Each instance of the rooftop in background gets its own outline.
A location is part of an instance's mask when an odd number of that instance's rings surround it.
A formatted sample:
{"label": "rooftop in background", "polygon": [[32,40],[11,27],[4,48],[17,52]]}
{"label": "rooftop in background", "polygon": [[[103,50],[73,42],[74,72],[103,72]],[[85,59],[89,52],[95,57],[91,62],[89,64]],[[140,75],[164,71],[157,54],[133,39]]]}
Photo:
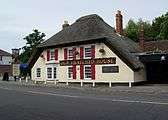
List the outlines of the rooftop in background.
{"label": "rooftop in background", "polygon": [[11,53],[9,53],[1,49],[0,50],[0,56],[12,56]]}
{"label": "rooftop in background", "polygon": [[155,52],[168,53],[168,40],[159,40],[157,41],[152,41],[144,42],[144,50],[142,51],[147,52]]}

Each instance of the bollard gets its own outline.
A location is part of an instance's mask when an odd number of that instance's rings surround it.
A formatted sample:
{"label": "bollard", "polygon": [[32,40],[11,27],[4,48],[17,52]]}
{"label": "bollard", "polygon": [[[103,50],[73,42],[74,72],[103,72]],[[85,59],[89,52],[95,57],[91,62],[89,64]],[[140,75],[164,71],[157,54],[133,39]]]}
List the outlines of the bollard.
{"label": "bollard", "polygon": [[109,87],[112,87],[112,83],[110,81],[109,83]]}
{"label": "bollard", "polygon": [[56,79],[54,82],[55,86],[57,83]]}
{"label": "bollard", "polygon": [[68,86],[68,82],[66,82],[67,87]]}
{"label": "bollard", "polygon": [[94,81],[92,86],[95,87],[95,83]]}
{"label": "bollard", "polygon": [[26,77],[26,84],[28,81],[28,77]]}
{"label": "bollard", "polygon": [[20,83],[21,81],[21,76],[19,79]]}
{"label": "bollard", "polygon": [[81,80],[81,88],[83,86],[83,82]]}
{"label": "bollard", "polygon": [[131,88],[132,87],[132,83],[130,81],[129,83],[129,87]]}

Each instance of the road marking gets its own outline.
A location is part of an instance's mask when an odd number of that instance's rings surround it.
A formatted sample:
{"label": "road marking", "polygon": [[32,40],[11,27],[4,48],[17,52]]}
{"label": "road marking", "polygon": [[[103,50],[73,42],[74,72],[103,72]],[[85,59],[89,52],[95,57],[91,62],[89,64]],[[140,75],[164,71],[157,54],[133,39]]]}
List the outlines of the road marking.
{"label": "road marking", "polygon": [[100,100],[107,101],[118,102],[133,103],[149,104],[162,105],[168,105],[168,103],[164,102],[160,102],[146,101],[127,100],[121,99],[117,99],[103,98],[93,97],[79,96],[71,95],[61,94],[53,93],[45,92],[31,91],[18,90],[7,88],[0,87],[0,89],[3,89],[12,91],[16,91],[28,93],[34,94],[47,95],[54,96],[63,97],[74,98],[85,99]]}

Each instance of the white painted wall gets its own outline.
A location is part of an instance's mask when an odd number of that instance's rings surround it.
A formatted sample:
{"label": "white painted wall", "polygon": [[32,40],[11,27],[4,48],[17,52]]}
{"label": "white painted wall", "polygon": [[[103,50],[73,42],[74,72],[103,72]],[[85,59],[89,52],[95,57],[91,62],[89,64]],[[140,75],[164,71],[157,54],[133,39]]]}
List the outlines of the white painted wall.
{"label": "white painted wall", "polygon": [[[137,82],[146,80],[145,77],[145,72],[146,71],[142,70],[138,72],[135,72],[124,63],[117,55],[113,52],[103,43],[98,43],[96,44],[95,45],[95,57],[97,58],[101,58],[116,57],[116,64],[96,65],[96,77],[95,81],[100,81],[100,82],[104,81],[107,82],[109,81],[118,83],[129,82]],[[40,57],[35,64],[32,69],[32,79],[35,80],[46,80],[46,64],[57,64],[58,66],[58,80],[64,82],[68,80],[67,75],[67,70],[68,66],[61,66],[57,63],[59,63],[59,60],[63,60],[64,58],[64,48],[58,48],[58,61],[53,60],[48,62],[47,59],[47,52],[46,50],[42,53],[45,58],[45,59]],[[102,66],[119,66],[119,73],[102,73]],[[41,67],[42,69],[42,74],[41,78],[36,78],[36,72],[35,72],[37,67]],[[77,79],[72,81],[80,81],[80,67],[81,66],[77,65]],[[99,49],[103,48],[106,51],[105,54],[100,53],[99,50]],[[70,46],[72,47],[76,47],[76,49],[79,53],[80,46]],[[81,45],[84,47],[91,46],[89,45]],[[76,55],[77,59],[79,59],[79,55]],[[93,81],[91,80],[82,80],[85,81]]]}
{"label": "white painted wall", "polygon": [[[46,67],[44,58],[41,57],[40,56],[34,65],[31,71],[31,76],[32,80],[34,80],[45,81],[46,79],[45,80],[46,76]],[[41,68],[41,77],[37,78],[39,77],[36,77],[36,72],[37,68]]]}

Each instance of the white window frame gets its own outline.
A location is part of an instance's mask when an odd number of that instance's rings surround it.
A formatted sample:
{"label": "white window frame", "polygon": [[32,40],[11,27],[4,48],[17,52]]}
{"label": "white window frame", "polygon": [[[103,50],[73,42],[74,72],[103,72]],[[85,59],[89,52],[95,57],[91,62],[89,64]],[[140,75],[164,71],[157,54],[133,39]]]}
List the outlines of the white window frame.
{"label": "white window frame", "polygon": [[[70,60],[74,59],[73,58],[73,47],[71,48],[67,48],[67,58]],[[72,56],[68,56],[70,55],[69,52],[69,51],[72,51]]]}
{"label": "white window frame", "polygon": [[[47,65],[46,68],[46,79],[49,80],[57,80],[58,78],[58,67],[54,65]],[[51,78],[48,78],[48,68],[51,68]],[[56,68],[56,78],[54,78],[54,68]]]}
{"label": "white window frame", "polygon": [[[84,47],[84,57],[86,59],[91,59],[91,56],[92,52],[91,54],[92,50],[91,45],[89,46]],[[87,57],[86,54],[86,50],[85,49],[86,49],[89,48],[90,50],[90,57]]]}
{"label": "white window frame", "polygon": [[[67,69],[67,79],[73,79],[73,66],[68,66]],[[71,77],[69,77],[69,68],[72,68],[72,72]]]}
{"label": "white window frame", "polygon": [[[37,69],[36,67],[36,78],[41,78],[41,68],[38,67]],[[39,69],[40,71],[37,70]],[[38,72],[39,72],[39,73],[38,74]],[[39,75],[39,76],[38,77],[38,75]]]}
{"label": "white window frame", "polygon": [[[53,68],[53,79],[57,79],[58,74],[57,69],[59,68],[55,66]],[[54,70],[55,68],[56,70],[56,71]],[[55,76],[56,76],[56,77],[55,78]]]}
{"label": "white window frame", "polygon": [[50,49],[50,61],[51,61],[55,60],[55,49]]}
{"label": "white window frame", "polygon": [[[90,69],[91,69],[91,66],[92,65],[84,65],[84,79],[91,80],[93,78],[89,77],[91,78],[86,78],[85,71],[85,67],[90,67]],[[90,70],[90,72],[92,71]],[[91,73],[89,73],[91,74],[93,73]]]}
{"label": "white window frame", "polygon": [[[52,67],[47,67],[46,70],[46,76],[48,80],[52,79]],[[51,78],[48,78],[48,69],[51,68]]]}

